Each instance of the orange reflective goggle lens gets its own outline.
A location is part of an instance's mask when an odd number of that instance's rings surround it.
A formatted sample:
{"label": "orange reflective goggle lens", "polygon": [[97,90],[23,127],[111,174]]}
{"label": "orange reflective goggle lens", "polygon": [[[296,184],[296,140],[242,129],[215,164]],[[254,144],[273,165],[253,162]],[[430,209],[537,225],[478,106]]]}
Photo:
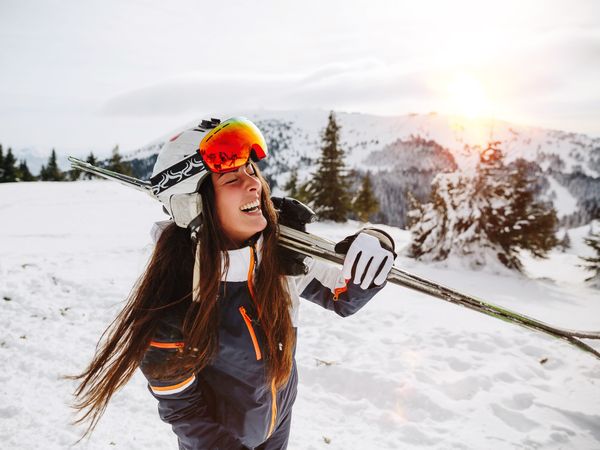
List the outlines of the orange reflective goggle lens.
{"label": "orange reflective goggle lens", "polygon": [[267,145],[263,136],[259,129],[250,120],[240,117],[234,117],[223,122],[209,132],[202,140],[199,147],[199,152],[207,168],[214,173],[222,173],[236,170],[246,164],[248,160],[259,161],[268,155]]}

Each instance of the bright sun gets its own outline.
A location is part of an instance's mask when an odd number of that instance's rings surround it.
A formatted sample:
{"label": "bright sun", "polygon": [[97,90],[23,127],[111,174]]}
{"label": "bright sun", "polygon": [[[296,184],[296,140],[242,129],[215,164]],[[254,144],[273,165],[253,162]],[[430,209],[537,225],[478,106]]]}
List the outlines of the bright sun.
{"label": "bright sun", "polygon": [[450,109],[457,114],[473,119],[489,113],[489,102],[482,83],[478,79],[466,74],[455,75],[448,85],[449,105]]}

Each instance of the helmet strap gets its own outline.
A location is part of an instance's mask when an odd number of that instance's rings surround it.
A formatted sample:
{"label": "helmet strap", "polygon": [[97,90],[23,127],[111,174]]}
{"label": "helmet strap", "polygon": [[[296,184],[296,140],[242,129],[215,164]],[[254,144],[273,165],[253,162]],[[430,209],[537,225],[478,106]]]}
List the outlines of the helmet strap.
{"label": "helmet strap", "polygon": [[203,225],[203,216],[204,215],[200,214],[198,216],[191,221],[187,227],[190,233],[190,236],[193,242],[197,244],[199,239],[200,231]]}
{"label": "helmet strap", "polygon": [[196,244],[195,259],[194,264],[192,286],[192,298],[193,302],[200,302],[200,259],[201,245],[199,241]]}
{"label": "helmet strap", "polygon": [[190,236],[195,246],[195,251],[192,286],[192,299],[195,303],[200,301],[200,259],[201,251],[200,232],[203,225],[203,217],[201,213],[195,218],[193,219],[187,227],[190,232]]}

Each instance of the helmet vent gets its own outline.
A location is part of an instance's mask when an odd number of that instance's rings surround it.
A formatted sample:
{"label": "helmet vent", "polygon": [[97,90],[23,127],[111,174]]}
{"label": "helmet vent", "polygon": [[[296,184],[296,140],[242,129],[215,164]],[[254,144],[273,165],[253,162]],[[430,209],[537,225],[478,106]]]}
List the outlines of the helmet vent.
{"label": "helmet vent", "polygon": [[221,123],[220,119],[214,118],[209,119],[211,120],[202,120],[202,122],[197,126],[202,129],[206,130],[214,128]]}

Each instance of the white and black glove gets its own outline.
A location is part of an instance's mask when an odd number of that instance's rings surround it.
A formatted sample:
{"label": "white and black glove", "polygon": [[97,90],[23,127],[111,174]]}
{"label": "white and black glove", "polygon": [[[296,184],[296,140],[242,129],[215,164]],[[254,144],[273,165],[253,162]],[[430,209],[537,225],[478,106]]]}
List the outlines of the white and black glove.
{"label": "white and black glove", "polygon": [[335,249],[336,253],[346,253],[342,273],[346,280],[351,279],[354,284],[360,284],[361,289],[367,289],[373,285],[379,286],[384,283],[392,267],[396,257],[394,240],[387,233],[381,230],[373,228],[366,228],[354,235],[347,237],[336,244]]}

